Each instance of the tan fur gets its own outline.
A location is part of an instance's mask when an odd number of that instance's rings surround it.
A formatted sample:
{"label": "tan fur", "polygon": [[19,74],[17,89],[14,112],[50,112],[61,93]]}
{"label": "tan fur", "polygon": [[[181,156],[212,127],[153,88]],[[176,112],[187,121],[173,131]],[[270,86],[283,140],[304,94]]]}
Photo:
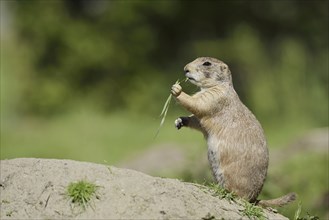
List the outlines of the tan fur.
{"label": "tan fur", "polygon": [[[266,177],[269,159],[268,151],[265,136],[261,125],[252,113],[240,100],[233,87],[232,79],[230,71],[227,65],[221,61],[214,58],[206,57],[201,57],[186,65],[184,69],[190,82],[200,87],[201,91],[191,96],[183,92],[181,86],[177,84],[173,85],[171,93],[181,105],[194,115],[187,117],[181,117],[176,120],[175,124],[178,129],[184,126],[193,128],[202,132],[207,140],[208,148],[208,158],[215,180],[226,189],[251,202],[257,202],[257,198],[261,191]],[[291,194],[275,200],[259,201],[260,205],[281,206],[291,201],[295,198]]]}

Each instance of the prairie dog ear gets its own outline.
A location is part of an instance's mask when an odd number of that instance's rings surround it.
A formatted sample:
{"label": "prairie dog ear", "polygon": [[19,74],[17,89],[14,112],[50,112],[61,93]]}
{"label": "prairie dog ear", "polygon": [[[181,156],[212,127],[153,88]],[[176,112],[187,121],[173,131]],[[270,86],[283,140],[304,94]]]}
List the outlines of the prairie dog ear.
{"label": "prairie dog ear", "polygon": [[232,78],[231,80],[231,73],[229,69],[228,65],[222,62],[222,63],[219,64],[217,69],[218,69],[216,76],[216,80],[221,82],[225,82],[226,81],[231,82]]}
{"label": "prairie dog ear", "polygon": [[223,62],[220,66],[220,68],[221,72],[225,74],[225,75],[230,73],[230,71],[228,65],[224,63]]}

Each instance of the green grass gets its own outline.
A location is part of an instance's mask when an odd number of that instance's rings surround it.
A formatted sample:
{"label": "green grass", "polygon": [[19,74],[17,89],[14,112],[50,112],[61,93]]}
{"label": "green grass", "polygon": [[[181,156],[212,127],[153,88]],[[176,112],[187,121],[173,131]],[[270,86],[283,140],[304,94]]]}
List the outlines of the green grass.
{"label": "green grass", "polygon": [[241,211],[243,215],[248,217],[250,219],[264,220],[266,219],[264,215],[263,210],[262,208],[251,203],[245,201],[244,204],[244,209]]}
{"label": "green grass", "polygon": [[67,195],[70,199],[71,202],[80,206],[84,208],[82,209],[86,209],[88,205],[92,198],[96,197],[96,193],[98,186],[97,186],[94,184],[84,180],[82,180],[75,183],[70,183],[67,188]]}
{"label": "green grass", "polygon": [[[30,157],[51,158],[80,160],[101,163],[105,161],[111,164],[114,164],[150,148],[165,143],[172,143],[187,148],[191,154],[199,153],[205,150],[206,144],[201,133],[188,129],[176,130],[173,123],[177,116],[188,115],[188,113],[177,111],[178,107],[172,104],[171,111],[156,138],[155,137],[161,118],[156,115],[143,116],[133,115],[128,112],[114,113],[107,115],[89,109],[84,106],[75,110],[68,114],[46,119],[29,117],[1,115],[1,159],[7,159],[21,157]],[[285,138],[280,139],[280,143],[292,139],[287,133]],[[273,133],[268,132],[267,135],[272,142],[279,142],[271,138]],[[278,145],[273,145],[270,147],[275,147]]]}
{"label": "green grass", "polygon": [[213,182],[205,182],[204,184],[199,186],[202,190],[210,191],[211,192],[213,196],[218,197],[221,199],[225,199],[229,201],[229,202],[233,202],[242,205],[243,207],[244,208],[239,211],[241,212],[243,216],[247,216],[249,219],[253,219],[264,220],[266,219],[264,215],[263,210],[261,207],[249,202],[236,196],[234,193],[230,192],[219,185]]}
{"label": "green grass", "polygon": [[231,202],[232,201],[233,201],[237,198],[235,194],[231,192],[230,192],[214,182],[205,182],[204,185],[211,191],[213,195],[222,199],[225,199]]}
{"label": "green grass", "polygon": [[123,113],[104,115],[91,111],[86,110],[59,117],[45,120],[36,118],[16,118],[12,120],[2,120],[1,139],[1,159],[23,157],[58,158],[62,158],[102,163],[106,161],[111,164],[119,162],[128,157],[132,156],[161,143],[176,143],[176,145],[189,146],[189,150],[193,152],[198,149],[203,150],[205,145],[202,135],[198,134],[194,131],[177,131],[174,127],[173,121],[175,117],[171,116],[167,118],[158,136],[154,138],[159,124],[160,118],[153,116],[148,117],[135,116]]}
{"label": "green grass", "polygon": [[302,206],[301,202],[299,202],[298,207],[298,208],[295,213],[294,218],[294,220],[319,220],[319,217],[311,215],[308,212],[306,216],[302,216]]}

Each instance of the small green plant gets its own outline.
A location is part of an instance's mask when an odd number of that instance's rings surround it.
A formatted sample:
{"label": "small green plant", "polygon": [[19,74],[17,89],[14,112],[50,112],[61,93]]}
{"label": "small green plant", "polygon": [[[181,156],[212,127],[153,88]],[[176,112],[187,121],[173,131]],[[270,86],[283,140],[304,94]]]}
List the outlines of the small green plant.
{"label": "small green plant", "polygon": [[[209,191],[215,196],[217,196],[221,198],[221,199],[225,199],[229,201],[230,202],[234,202],[240,205],[244,205],[242,210],[240,210],[243,215],[248,217],[250,219],[265,220],[266,218],[264,215],[263,210],[262,208],[258,206],[243,199],[239,198],[233,193],[225,189],[219,185],[215,183],[210,183],[206,182],[202,185],[204,185],[205,189]],[[316,220],[314,219],[313,219],[311,220]]]}
{"label": "small green plant", "polygon": [[93,197],[94,196],[96,196],[96,191],[98,187],[95,184],[82,180],[75,183],[70,183],[68,186],[67,190],[67,194],[70,198],[71,202],[80,206],[86,209],[87,205]]}
{"label": "small green plant", "polygon": [[319,220],[319,217],[311,215],[308,213],[307,212],[307,216],[302,217],[301,214],[302,209],[302,205],[301,202],[299,202],[298,207],[296,211],[294,216],[294,220]]}
{"label": "small green plant", "polygon": [[12,217],[12,214],[15,212],[13,211],[8,211],[6,214],[7,217]]}
{"label": "small green plant", "polygon": [[243,215],[248,217],[250,219],[264,220],[266,219],[264,215],[263,210],[261,207],[255,205],[255,204],[245,201],[244,204],[244,209],[241,211]]}
{"label": "small green plant", "polygon": [[219,185],[215,183],[205,183],[205,185],[209,188],[212,193],[213,191],[213,195],[216,196],[220,197],[222,199],[226,199],[231,202],[235,200],[236,196],[235,194],[223,188]]}

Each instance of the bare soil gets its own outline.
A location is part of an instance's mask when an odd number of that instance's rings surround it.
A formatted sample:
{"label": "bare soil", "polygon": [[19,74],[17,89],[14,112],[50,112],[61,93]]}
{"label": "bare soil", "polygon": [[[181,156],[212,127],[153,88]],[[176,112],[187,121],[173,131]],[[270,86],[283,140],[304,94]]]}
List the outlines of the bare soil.
{"label": "bare soil", "polygon": [[[242,214],[243,207],[239,204],[215,197],[211,193],[204,190],[196,184],[182,182],[176,179],[169,179],[150,176],[133,170],[116,168],[111,166],[67,160],[24,158],[5,160],[0,161],[1,168],[0,191],[0,219],[250,219]],[[71,182],[76,182],[81,180],[86,180],[99,186],[96,195],[86,209],[72,204],[66,193],[67,187]],[[288,219],[280,215],[264,210],[265,216],[269,219]]]}

